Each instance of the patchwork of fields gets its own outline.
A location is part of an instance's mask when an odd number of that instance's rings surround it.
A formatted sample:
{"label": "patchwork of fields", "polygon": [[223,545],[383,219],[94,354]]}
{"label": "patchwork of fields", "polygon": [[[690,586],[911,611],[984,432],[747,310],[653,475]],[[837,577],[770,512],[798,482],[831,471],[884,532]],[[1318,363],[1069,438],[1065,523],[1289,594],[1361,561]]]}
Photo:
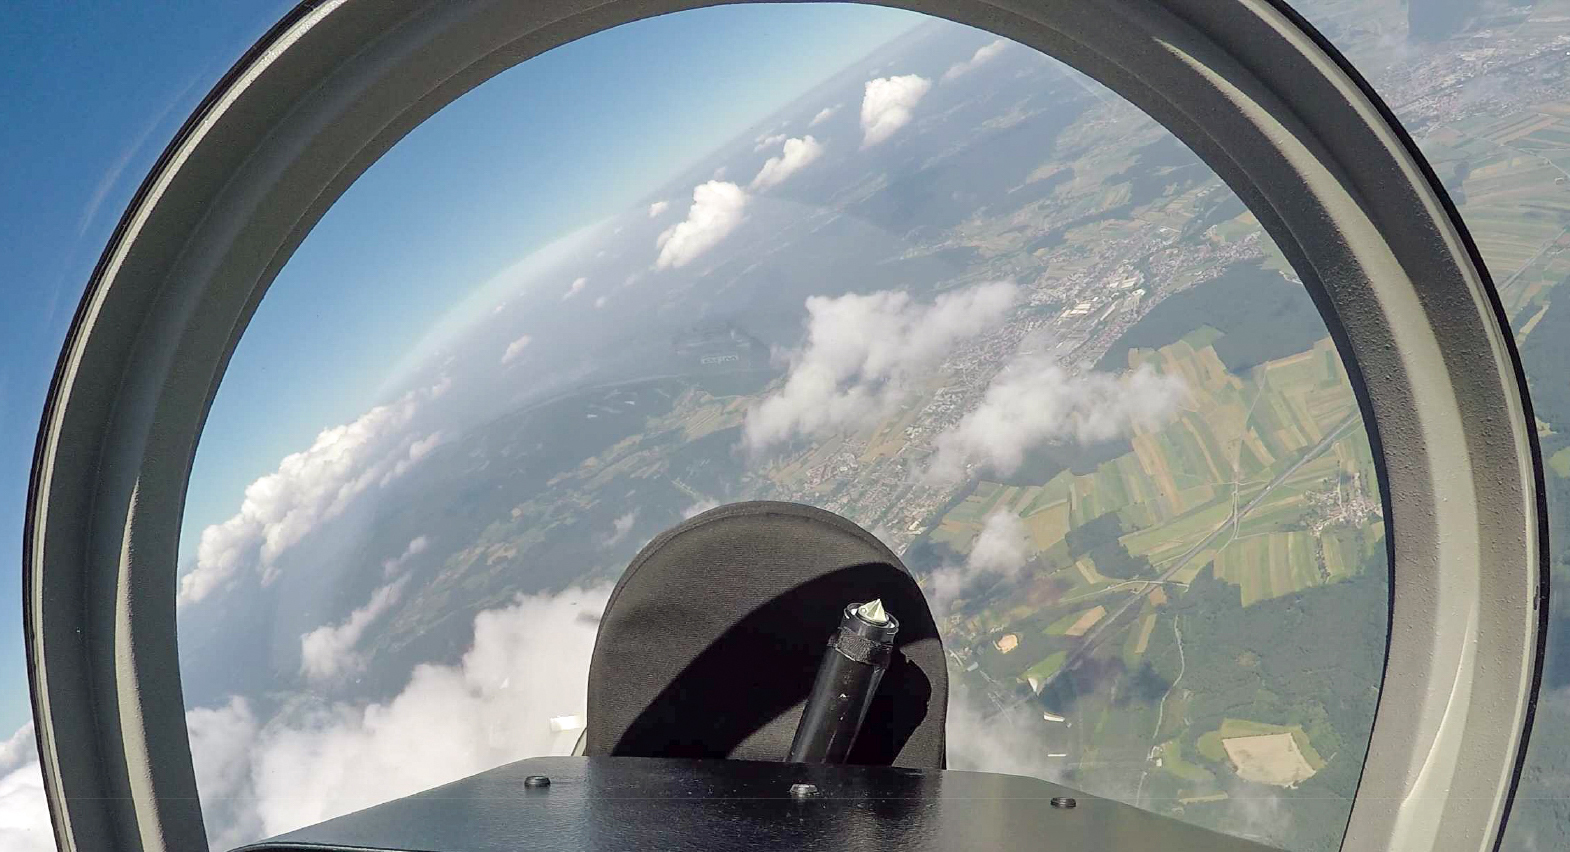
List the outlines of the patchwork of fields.
{"label": "patchwork of fields", "polygon": [[[1170,579],[1183,584],[1213,562],[1218,576],[1241,587],[1245,605],[1350,576],[1382,533],[1375,520],[1372,534],[1354,532],[1377,514],[1376,475],[1368,442],[1360,430],[1343,428],[1358,415],[1350,384],[1328,336],[1306,352],[1264,363],[1240,377],[1228,372],[1213,349],[1214,332],[1205,328],[1159,350],[1133,350],[1130,366],[1151,363],[1164,373],[1183,376],[1189,401],[1164,428],[1133,434],[1130,451],[1080,475],[1065,470],[1039,486],[984,482],[940,520],[932,538],[964,553],[990,514],[1007,511],[1023,518],[1040,576],[1070,587],[1066,600],[1120,586],[1116,580],[1150,579],[1219,529],[1229,527]],[[1340,427],[1344,432],[1316,454],[1314,450]],[[1127,564],[1140,566],[1131,576]]]}

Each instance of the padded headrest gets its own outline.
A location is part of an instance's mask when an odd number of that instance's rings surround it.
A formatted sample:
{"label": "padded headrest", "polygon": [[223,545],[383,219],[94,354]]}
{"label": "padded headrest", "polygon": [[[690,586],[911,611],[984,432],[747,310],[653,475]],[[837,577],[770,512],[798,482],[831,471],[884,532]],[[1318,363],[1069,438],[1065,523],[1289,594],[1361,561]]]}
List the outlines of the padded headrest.
{"label": "padded headrest", "polygon": [[722,505],[660,534],[637,555],[614,589],[601,621],[589,675],[585,754],[782,760],[786,755],[825,650],[846,604],[880,598],[901,623],[894,655],[850,755],[850,763],[944,768],[947,676],[941,639],[921,590],[895,554],[871,534],[838,515],[808,506],[774,501]]}

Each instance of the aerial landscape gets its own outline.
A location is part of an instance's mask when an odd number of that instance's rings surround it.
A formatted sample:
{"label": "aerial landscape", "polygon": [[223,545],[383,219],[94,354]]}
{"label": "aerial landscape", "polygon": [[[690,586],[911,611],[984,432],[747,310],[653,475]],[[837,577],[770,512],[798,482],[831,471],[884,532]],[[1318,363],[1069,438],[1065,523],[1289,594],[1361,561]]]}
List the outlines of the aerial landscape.
{"label": "aerial landscape", "polygon": [[[1031,774],[1296,852],[1337,849],[1357,786],[1383,679],[1389,589],[1380,473],[1349,374],[1304,284],[1233,192],[1188,149],[1135,107],[1041,54],[979,31],[931,20],[814,86],[746,135],[699,159],[656,194],[568,241],[547,260],[481,294],[453,331],[421,341],[388,401],[358,421],[328,431],[246,492],[233,519],[193,530],[181,584],[182,673],[209,833],[221,844],[251,840],[532,754],[571,749],[582,700],[550,679],[579,684],[608,585],[652,535],[713,505],[752,498],[809,502],[859,522],[897,551],[928,594],[950,658],[952,767]],[[1428,42],[1408,38],[1405,3],[1321,0],[1302,9],[1362,69],[1421,145],[1473,232],[1534,377],[1570,357],[1570,298],[1556,292],[1570,272],[1570,0],[1491,5]],[[1532,387],[1556,520],[1570,511],[1570,385]],[[455,714],[478,733],[425,773],[389,753],[401,713]],[[267,797],[311,775],[311,761],[280,775],[283,762],[341,747],[378,760],[384,779],[364,790],[320,778],[319,796]],[[1566,823],[1564,775],[1527,774],[1540,792],[1519,804],[1512,848],[1559,846]],[[1545,702],[1538,717],[1570,722],[1568,702]],[[1551,658],[1549,687],[1570,684],[1570,666]],[[443,682],[469,702],[442,703]],[[299,484],[327,469],[327,486]]]}

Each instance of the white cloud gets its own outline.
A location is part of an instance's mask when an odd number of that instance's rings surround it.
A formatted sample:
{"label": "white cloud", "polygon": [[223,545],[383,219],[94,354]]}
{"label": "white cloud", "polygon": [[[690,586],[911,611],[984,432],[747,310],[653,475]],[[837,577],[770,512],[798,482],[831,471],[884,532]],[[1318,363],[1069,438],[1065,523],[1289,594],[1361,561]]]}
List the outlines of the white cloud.
{"label": "white cloud", "polygon": [[378,484],[384,487],[395,479],[400,477],[421,460],[433,449],[446,441],[445,433],[438,431],[433,432],[422,438],[413,441],[409,444],[406,457],[398,460],[392,469],[383,474]]}
{"label": "white cloud", "polygon": [[774,146],[785,140],[787,134],[781,133],[761,136],[756,139],[755,152],[761,151]]}
{"label": "white cloud", "polygon": [[884,142],[913,119],[912,110],[931,88],[931,80],[915,75],[872,79],[866,83],[860,118],[861,127],[864,133],[862,149]]}
{"label": "white cloud", "polygon": [[910,381],[922,370],[939,364],[956,344],[998,324],[1015,303],[1019,289],[1011,282],[992,282],[942,294],[930,304],[916,303],[904,291],[881,291],[865,295],[849,294],[838,297],[813,296],[806,299],[808,338],[805,348],[793,354],[784,387],[747,411],[744,440],[754,451],[799,435],[813,436],[856,425],[881,413],[905,396]]}
{"label": "white cloud", "polygon": [[573,297],[583,290],[587,283],[587,277],[578,277],[571,283],[569,287],[560,298],[564,301]]}
{"label": "white cloud", "polygon": [[422,535],[412,539],[401,555],[384,561],[382,566],[384,579],[390,579],[402,570],[411,559],[427,550],[430,542],[428,536]]}
{"label": "white cloud", "polygon": [[248,792],[251,755],[260,726],[248,701],[236,696],[220,707],[188,709],[185,716],[199,798],[203,807],[204,819],[215,848],[230,848],[254,839],[255,827],[236,825],[238,816],[248,810],[249,802],[236,798]]}
{"label": "white cloud", "polygon": [[661,233],[655,244],[660,250],[656,263],[658,269],[679,268],[711,249],[726,237],[741,223],[747,199],[747,193],[733,182],[710,181],[695,187],[693,194],[694,202],[684,220]]}
{"label": "white cloud", "polygon": [[728,166],[722,165],[715,169],[711,176],[712,180],[722,180],[728,172]]}
{"label": "white cloud", "polygon": [[613,522],[613,530],[603,541],[604,546],[611,547],[621,542],[630,533],[638,518],[639,510],[635,509],[616,518]]}
{"label": "white cloud", "polygon": [[827,120],[831,117],[841,108],[842,104],[835,104],[819,111],[808,123],[808,128],[813,127]]}
{"label": "white cloud", "polygon": [[1048,441],[1071,437],[1083,443],[1112,438],[1133,428],[1156,429],[1182,401],[1187,393],[1180,377],[1159,375],[1147,364],[1124,376],[1095,372],[1075,377],[1041,356],[1029,355],[1016,358],[994,378],[979,406],[934,440],[935,453],[927,475],[936,480],[954,480],[964,476],[969,465],[982,465],[1005,476],[1017,470],[1032,449]]}
{"label": "white cloud", "polygon": [[652,203],[648,210],[648,214],[649,218],[656,218],[669,208],[669,201],[661,200]]}
{"label": "white cloud", "polygon": [[246,702],[232,699],[226,706],[187,714],[208,714],[192,727],[193,747],[204,814],[216,845],[229,846],[290,830],[448,782],[522,758],[569,751],[572,739],[552,732],[549,719],[585,713],[587,672],[596,632],[596,618],[609,596],[609,585],[586,589],[572,588],[555,595],[519,596],[511,606],[482,612],[475,617],[473,645],[456,666],[417,665],[402,691],[390,701],[366,704],[322,701],[301,695],[266,724],[257,725]]}
{"label": "white cloud", "polygon": [[5,741],[0,741],[0,848],[10,852],[53,852],[55,845],[32,724],[28,723]]}
{"label": "white cloud", "polygon": [[301,673],[313,681],[327,681],[360,671],[366,661],[355,649],[367,629],[398,602],[409,578],[404,576],[375,590],[367,603],[354,611],[340,624],[323,626],[301,636]]}
{"label": "white cloud", "polygon": [[532,336],[528,334],[524,334],[519,337],[508,344],[503,353],[500,363],[504,365],[510,363],[520,356],[521,354],[532,341]]}
{"label": "white cloud", "polygon": [[285,457],[274,472],[259,478],[248,487],[238,513],[201,531],[195,567],[181,578],[178,599],[182,605],[198,601],[231,581],[246,568],[257,570],[264,584],[276,579],[278,557],[313,532],[319,525],[342,514],[364,491],[387,484],[406,472],[442,440],[440,433],[418,434],[409,425],[424,404],[446,392],[452,382],[444,377],[436,386],[408,392],[397,401],[371,409],[355,421],[321,431],[309,449]]}
{"label": "white cloud", "polygon": [[1263,786],[1235,783],[1228,786],[1226,804],[1228,833],[1272,845],[1285,845],[1293,836],[1293,818],[1279,794],[1264,791]]}
{"label": "white cloud", "polygon": [[801,169],[815,161],[822,155],[824,148],[813,136],[809,135],[802,138],[785,139],[781,155],[769,158],[763,165],[749,186],[753,191],[770,188],[777,185]]}
{"label": "white cloud", "polygon": [[1062,758],[1051,758],[1043,738],[1023,727],[1031,721],[1016,715],[989,719],[981,701],[956,682],[951,687],[946,723],[948,769],[954,770],[981,771],[1034,777],[1053,782],[1061,781],[1066,765]]}
{"label": "white cloud", "polygon": [[710,498],[705,499],[699,500],[688,506],[682,512],[682,519],[689,519],[719,506],[719,502]]}
{"label": "white cloud", "polygon": [[988,516],[968,555],[967,566],[976,571],[995,571],[1010,577],[1015,576],[1027,560],[1029,553],[1028,533],[1022,520],[1012,512],[998,511]]}
{"label": "white cloud", "polygon": [[602,309],[608,302],[608,295],[601,295],[595,299],[594,304],[595,309]]}
{"label": "white cloud", "polygon": [[1006,578],[1015,578],[1028,560],[1031,551],[1027,530],[1019,517],[1011,512],[999,510],[988,516],[981,531],[973,542],[963,566],[945,566],[934,571],[928,576],[925,591],[937,615],[945,614],[967,585],[987,574],[996,574]]}
{"label": "white cloud", "polygon": [[942,76],[942,81],[947,82],[962,76],[993,59],[1009,45],[1006,39],[998,39],[975,51],[969,60],[953,64]]}
{"label": "white cloud", "polygon": [[37,762],[37,744],[33,726],[30,721],[17,731],[8,739],[0,742],[0,774],[10,771],[28,762]]}

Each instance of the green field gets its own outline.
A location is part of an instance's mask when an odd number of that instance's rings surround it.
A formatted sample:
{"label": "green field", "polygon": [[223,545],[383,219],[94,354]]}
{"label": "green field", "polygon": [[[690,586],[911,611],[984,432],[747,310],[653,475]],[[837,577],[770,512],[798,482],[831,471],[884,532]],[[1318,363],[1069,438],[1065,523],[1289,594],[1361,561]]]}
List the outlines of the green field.
{"label": "green field", "polygon": [[1184,759],[1181,740],[1175,739],[1162,744],[1160,748],[1163,769],[1182,780],[1194,783],[1214,782],[1215,774],[1201,766]]}
{"label": "green field", "polygon": [[1320,583],[1313,538],[1307,531],[1261,534],[1233,541],[1220,551],[1215,561],[1217,576],[1240,586],[1242,590],[1242,603],[1245,607],[1264,600],[1288,594]]}
{"label": "green field", "polygon": [[1043,659],[1023,672],[1021,679],[1036,678],[1044,679],[1054,674],[1061,668],[1067,657],[1067,651],[1058,651]]}

